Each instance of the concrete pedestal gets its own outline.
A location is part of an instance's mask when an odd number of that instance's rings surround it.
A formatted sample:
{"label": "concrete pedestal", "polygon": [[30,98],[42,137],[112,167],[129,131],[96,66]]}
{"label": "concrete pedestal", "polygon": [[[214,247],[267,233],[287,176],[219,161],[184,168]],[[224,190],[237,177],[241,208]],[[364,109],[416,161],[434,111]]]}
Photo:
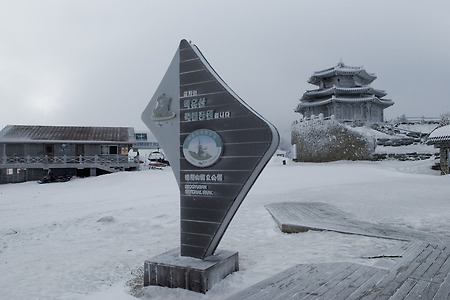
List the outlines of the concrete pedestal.
{"label": "concrete pedestal", "polygon": [[238,252],[223,250],[219,250],[213,255],[206,257],[204,260],[185,256],[180,256],[180,249],[178,248],[152,258],[144,262],[144,286],[155,285],[176,288],[181,288],[191,290],[197,292],[205,293],[215,284],[233,272],[239,270],[238,257]]}

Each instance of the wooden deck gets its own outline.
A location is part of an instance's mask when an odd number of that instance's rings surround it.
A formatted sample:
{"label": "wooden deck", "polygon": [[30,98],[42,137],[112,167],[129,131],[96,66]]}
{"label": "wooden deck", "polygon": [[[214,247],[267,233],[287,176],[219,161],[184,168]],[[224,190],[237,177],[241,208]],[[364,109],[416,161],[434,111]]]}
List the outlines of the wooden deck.
{"label": "wooden deck", "polygon": [[374,266],[369,266],[352,263],[301,264],[293,267],[248,288],[234,295],[228,299],[365,299],[450,299],[450,242],[448,238],[440,237],[430,234],[399,227],[384,226],[356,220],[331,205],[319,203],[277,203],[266,206],[281,229],[286,232],[299,232],[309,230],[330,230],[350,234],[355,234],[408,241],[385,251],[366,258],[378,260]]}

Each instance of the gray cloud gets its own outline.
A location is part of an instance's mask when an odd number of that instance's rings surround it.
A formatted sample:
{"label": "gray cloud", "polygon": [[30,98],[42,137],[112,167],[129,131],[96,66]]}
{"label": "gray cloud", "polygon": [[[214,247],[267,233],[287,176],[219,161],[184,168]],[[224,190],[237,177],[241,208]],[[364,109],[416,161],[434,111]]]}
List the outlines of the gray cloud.
{"label": "gray cloud", "polygon": [[90,1],[21,1],[5,0],[0,5],[0,100],[0,125],[17,124],[125,126],[146,129],[139,117],[163,76],[181,39],[186,38],[197,45],[214,68],[235,92],[282,131],[287,133],[291,122],[299,117],[293,111],[304,91],[316,88],[306,82],[314,71],[334,66],[342,59],[347,65],[362,66],[379,77],[371,86],[386,91],[395,104],[386,110],[386,118],[394,118],[400,115],[438,117],[441,112],[450,110],[447,85],[450,62],[450,20],[447,14],[450,9],[450,2],[446,1],[273,1]]}

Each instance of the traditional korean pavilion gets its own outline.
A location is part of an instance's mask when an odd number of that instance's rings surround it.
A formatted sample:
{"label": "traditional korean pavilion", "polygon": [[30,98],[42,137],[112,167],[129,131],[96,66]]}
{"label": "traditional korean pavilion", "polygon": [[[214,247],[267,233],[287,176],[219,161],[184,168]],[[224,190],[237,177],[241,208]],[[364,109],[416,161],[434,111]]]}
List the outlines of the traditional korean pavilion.
{"label": "traditional korean pavilion", "polygon": [[335,119],[341,122],[368,123],[384,122],[384,109],[394,104],[392,100],[382,98],[387,95],[385,91],[372,88],[370,85],[377,77],[373,74],[368,72],[362,67],[355,67],[347,66],[341,61],[334,67],[316,72],[309,78],[308,83],[318,86],[318,89],[312,90],[307,90],[303,95],[295,111],[302,114],[304,117],[309,118],[313,115],[317,115],[322,114],[326,117],[334,116]]}

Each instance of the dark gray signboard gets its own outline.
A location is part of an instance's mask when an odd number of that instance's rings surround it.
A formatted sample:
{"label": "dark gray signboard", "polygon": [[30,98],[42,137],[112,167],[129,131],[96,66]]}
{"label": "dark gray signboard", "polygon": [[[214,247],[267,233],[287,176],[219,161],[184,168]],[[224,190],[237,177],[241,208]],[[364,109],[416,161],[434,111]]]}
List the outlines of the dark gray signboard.
{"label": "dark gray signboard", "polygon": [[213,254],[232,218],[256,179],[276,150],[279,140],[277,129],[261,117],[231,90],[210,66],[197,47],[183,39],[164,78],[143,114],[142,119],[158,140],[171,164],[180,189],[181,245],[181,255],[202,258]]}

